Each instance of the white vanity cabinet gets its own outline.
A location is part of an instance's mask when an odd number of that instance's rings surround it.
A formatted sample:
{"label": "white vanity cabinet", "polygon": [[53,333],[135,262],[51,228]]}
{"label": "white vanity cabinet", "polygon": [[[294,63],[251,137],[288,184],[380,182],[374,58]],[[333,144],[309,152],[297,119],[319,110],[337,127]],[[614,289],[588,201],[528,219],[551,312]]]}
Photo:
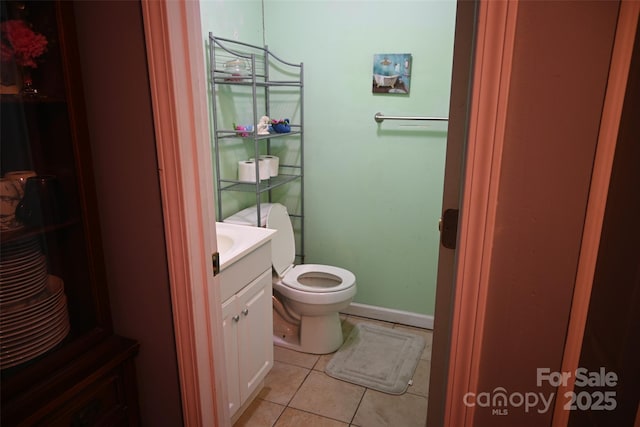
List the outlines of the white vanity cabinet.
{"label": "white vanity cabinet", "polygon": [[240,416],[239,409],[246,407],[257,393],[265,377],[273,365],[273,350],[272,283],[270,241],[236,261],[221,272],[220,277],[222,303],[222,319],[224,338],[229,407],[231,417]]}
{"label": "white vanity cabinet", "polygon": [[273,365],[272,328],[271,271],[265,271],[262,275],[249,284],[238,293],[224,302],[222,307],[225,344],[225,354],[227,361],[227,370],[230,414],[234,415],[238,408],[251,396]]}

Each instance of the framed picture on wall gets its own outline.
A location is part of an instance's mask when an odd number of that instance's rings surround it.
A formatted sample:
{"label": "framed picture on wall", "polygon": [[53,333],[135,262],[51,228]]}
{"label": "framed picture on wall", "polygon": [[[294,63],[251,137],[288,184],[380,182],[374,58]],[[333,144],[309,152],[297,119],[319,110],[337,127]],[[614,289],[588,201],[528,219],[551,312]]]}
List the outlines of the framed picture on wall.
{"label": "framed picture on wall", "polygon": [[390,54],[374,54],[373,63],[373,68],[372,93],[398,94],[409,94],[411,70],[412,55],[407,53],[392,53]]}

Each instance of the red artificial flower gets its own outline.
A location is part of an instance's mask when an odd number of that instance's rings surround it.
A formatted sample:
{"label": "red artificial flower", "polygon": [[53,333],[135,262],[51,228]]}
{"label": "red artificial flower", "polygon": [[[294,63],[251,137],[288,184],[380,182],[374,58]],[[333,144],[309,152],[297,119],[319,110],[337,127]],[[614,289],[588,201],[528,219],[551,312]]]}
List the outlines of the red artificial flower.
{"label": "red artificial flower", "polygon": [[2,40],[0,48],[0,59],[5,62],[14,61],[21,66],[35,68],[38,66],[34,59],[45,53],[48,42],[44,36],[31,30],[24,21],[18,20],[8,20],[1,23],[0,29]]}

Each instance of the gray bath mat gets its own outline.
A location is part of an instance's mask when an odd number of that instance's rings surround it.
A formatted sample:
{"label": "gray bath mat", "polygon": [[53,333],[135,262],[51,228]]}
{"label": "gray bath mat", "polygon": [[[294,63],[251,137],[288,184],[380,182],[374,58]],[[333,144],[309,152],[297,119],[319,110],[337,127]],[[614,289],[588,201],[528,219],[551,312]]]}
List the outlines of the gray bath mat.
{"label": "gray bath mat", "polygon": [[334,355],[327,365],[325,371],[329,376],[390,394],[402,394],[407,390],[426,343],[424,338],[415,334],[366,323],[358,323],[354,328],[342,346]]}

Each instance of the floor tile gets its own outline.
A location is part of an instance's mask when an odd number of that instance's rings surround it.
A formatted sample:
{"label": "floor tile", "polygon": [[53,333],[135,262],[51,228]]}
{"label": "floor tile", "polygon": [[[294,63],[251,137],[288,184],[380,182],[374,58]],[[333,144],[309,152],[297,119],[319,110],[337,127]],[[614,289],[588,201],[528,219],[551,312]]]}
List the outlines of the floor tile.
{"label": "floor tile", "polygon": [[234,427],[272,427],[285,408],[285,406],[259,399],[255,399],[238,420],[234,423]]}
{"label": "floor tile", "polygon": [[318,360],[314,366],[313,365],[313,370],[324,372],[325,369],[327,364],[333,357],[335,353],[336,352],[328,354],[327,354],[320,356]]}
{"label": "floor tile", "polygon": [[350,425],[364,427],[391,426],[425,426],[427,405],[432,339],[432,331],[424,329],[354,316],[341,314],[342,328],[345,339],[356,324],[364,322],[391,328],[397,328],[424,336],[426,345],[413,377],[413,383],[403,395],[397,396],[379,392],[332,378],[324,373],[327,364],[333,357],[334,353],[319,356],[302,353],[274,345],[274,367],[265,380],[265,387],[233,427],[257,426],[262,427],[282,427],[293,426],[316,427],[342,427]]}
{"label": "floor tile", "polygon": [[272,369],[267,375],[265,379],[265,384],[258,397],[265,400],[283,405],[287,405],[305,379],[310,370],[305,368],[300,367],[280,362],[275,361]]}
{"label": "floor tile", "polygon": [[315,365],[319,357],[318,355],[308,354],[277,346],[274,345],[274,360],[281,362],[290,364],[310,369]]}
{"label": "floor tile", "polygon": [[428,392],[430,375],[430,361],[426,360],[420,360],[417,366],[412,379],[412,385],[408,386],[407,393],[409,393],[426,397],[428,396]]}
{"label": "floor tile", "polygon": [[337,380],[317,371],[311,371],[302,385],[291,401],[289,406],[298,409],[345,422],[350,422],[354,415],[366,388],[349,383]]}
{"label": "floor tile", "polygon": [[311,427],[341,427],[348,426],[348,424],[335,420],[310,413],[291,408],[286,408],[286,409],[278,420],[277,424],[275,424],[275,427],[298,427],[302,426]]}
{"label": "floor tile", "polygon": [[353,426],[368,427],[398,426],[407,427],[424,427],[426,423],[427,403],[427,399],[424,397],[406,393],[401,395],[392,395],[368,389],[365,394],[359,407],[352,423]]}

